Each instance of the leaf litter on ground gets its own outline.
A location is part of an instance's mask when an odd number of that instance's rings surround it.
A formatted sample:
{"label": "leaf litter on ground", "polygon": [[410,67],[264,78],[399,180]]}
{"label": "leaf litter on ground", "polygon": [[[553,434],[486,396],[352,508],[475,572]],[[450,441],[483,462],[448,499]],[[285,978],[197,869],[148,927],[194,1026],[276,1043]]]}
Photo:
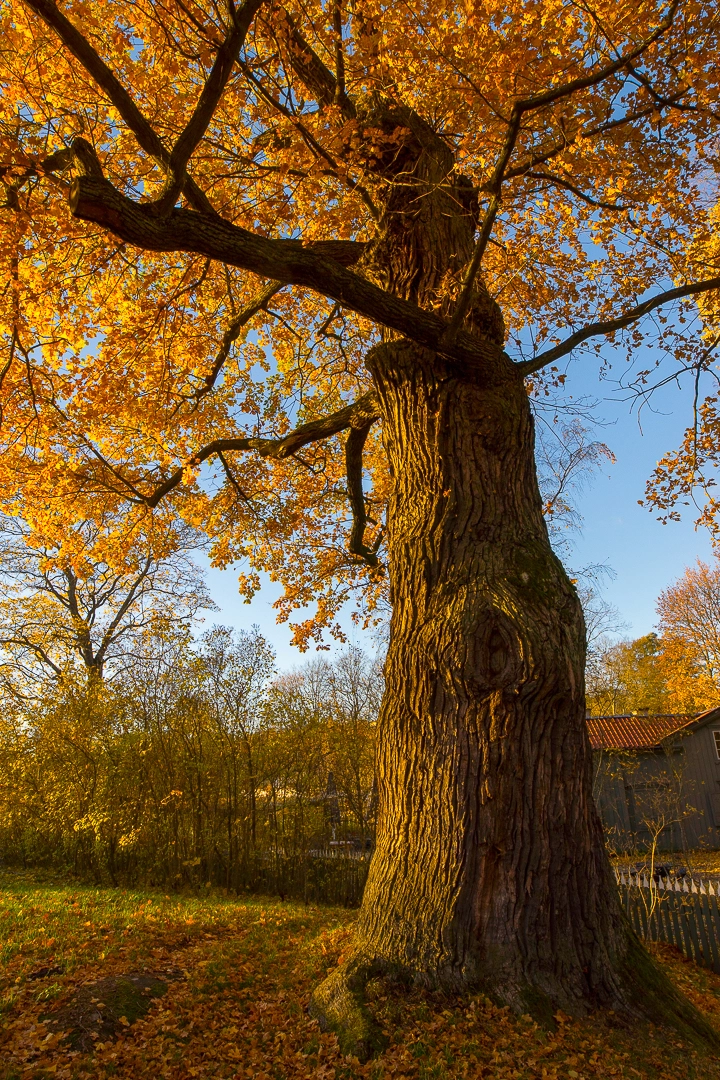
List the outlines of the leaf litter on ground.
{"label": "leaf litter on ground", "polygon": [[[529,1017],[516,1017],[482,997],[456,999],[421,991],[402,992],[378,980],[369,987],[370,1004],[389,1041],[381,1057],[364,1065],[341,1054],[334,1035],[322,1032],[306,1012],[311,989],[346,951],[356,912],[255,897],[166,895],[159,891],[94,888],[5,870],[0,877],[0,1080],[180,1080],[216,1078],[231,1080],[354,1080],[489,1078],[496,1080],[583,1080],[594,1077],[720,1079],[720,1062],[669,1032],[641,1022],[628,1025],[609,1012],[574,1021],[558,1012],[552,1032],[542,1029]],[[671,947],[657,946],[656,955],[676,983],[720,1031],[720,977],[685,960]]]}

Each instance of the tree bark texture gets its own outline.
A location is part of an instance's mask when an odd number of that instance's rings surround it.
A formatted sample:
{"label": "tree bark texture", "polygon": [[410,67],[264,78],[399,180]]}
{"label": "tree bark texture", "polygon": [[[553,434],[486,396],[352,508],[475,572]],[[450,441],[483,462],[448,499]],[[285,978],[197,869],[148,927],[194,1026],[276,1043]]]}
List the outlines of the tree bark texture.
{"label": "tree bark texture", "polygon": [[[558,1008],[576,1016],[598,1006],[651,1015],[708,1037],[709,1028],[652,964],[622,914],[592,793],[591,752],[585,723],[585,626],[580,601],[549,541],[537,482],[532,411],[522,374],[501,350],[504,334],[501,311],[478,281],[465,325],[489,343],[484,358],[452,357],[389,332],[369,356],[393,487],[388,515],[389,569],[393,610],[384,699],[378,724],[378,837],[351,958],[315,991],[310,1010],[350,1048],[364,1057],[380,1045],[361,993],[367,979],[384,974],[453,993],[480,989],[515,1009],[551,1022]],[[383,288],[447,316],[453,309],[473,248],[478,208],[448,157],[423,144],[422,131],[400,166],[385,209],[384,232],[366,256],[366,273]]]}
{"label": "tree bark texture", "polygon": [[535,475],[533,425],[526,390],[508,366],[489,375],[440,363],[436,356],[402,341],[378,347],[370,359],[381,403],[386,447],[395,486],[389,520],[393,615],[385,701],[379,723],[379,831],[359,929],[364,947],[431,984],[453,989],[486,984],[524,1012],[543,994],[553,1006],[576,1012],[578,1002],[614,1000],[619,992],[612,959],[624,950],[625,934],[591,793],[591,758],[585,724],[584,679],[585,637],[579,598],[550,546]]}
{"label": "tree bark texture", "polygon": [[585,629],[579,597],[549,543],[535,472],[533,421],[525,387],[507,363],[491,374],[455,364],[404,340],[380,344],[369,356],[381,409],[393,487],[388,524],[393,611],[384,700],[378,724],[378,816],[377,839],[351,958],[315,991],[310,1011],[339,1034],[345,1048],[366,1057],[380,1045],[361,993],[368,979],[381,974],[454,993],[481,990],[512,1008],[550,1023],[558,1008],[574,1016],[602,1006],[670,1023],[713,1040],[709,1027],[652,964],[621,911],[592,794],[591,752],[586,728],[584,689]]}

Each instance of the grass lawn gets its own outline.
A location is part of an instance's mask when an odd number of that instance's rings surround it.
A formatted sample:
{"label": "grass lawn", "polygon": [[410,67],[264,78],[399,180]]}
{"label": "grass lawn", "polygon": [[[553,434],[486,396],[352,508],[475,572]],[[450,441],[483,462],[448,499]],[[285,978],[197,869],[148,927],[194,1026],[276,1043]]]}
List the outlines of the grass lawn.
{"label": "grass lawn", "polygon": [[[672,1033],[641,1023],[626,1028],[610,1013],[580,1022],[559,1016],[556,1031],[546,1033],[527,1018],[515,1018],[481,998],[459,1001],[419,992],[399,997],[375,986],[373,1008],[390,1040],[384,1056],[364,1066],[341,1056],[333,1036],[322,1034],[305,1012],[311,988],[337,961],[348,941],[355,913],[259,898],[169,896],[160,892],[94,888],[4,870],[0,876],[0,1080],[61,1078],[147,1080],[223,1077],[262,1080],[367,1078],[505,1078],[681,1077],[720,1079],[720,1062],[685,1045]],[[670,975],[720,1029],[720,978],[682,959],[674,950],[664,946],[658,956]]]}

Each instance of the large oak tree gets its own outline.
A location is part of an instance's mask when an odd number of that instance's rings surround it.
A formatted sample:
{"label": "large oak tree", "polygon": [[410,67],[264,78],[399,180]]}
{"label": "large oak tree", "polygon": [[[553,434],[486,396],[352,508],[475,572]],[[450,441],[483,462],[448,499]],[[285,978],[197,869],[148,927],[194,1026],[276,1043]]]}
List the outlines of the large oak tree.
{"label": "large oak tree", "polygon": [[3,333],[3,475],[7,505],[23,490],[23,514],[41,536],[77,519],[124,521],[102,542],[123,549],[139,521],[180,515],[214,537],[216,561],[250,560],[240,586],[250,595],[263,568],[285,581],[281,616],[314,601],[316,614],[295,628],[302,646],[355,594],[367,615],[388,588],[393,611],[379,732],[377,845],[351,956],[314,994],[313,1011],[361,1051],[373,1040],[361,992],[366,979],[387,973],[457,992],[478,986],[520,1011],[576,1013],[598,1005],[703,1026],[646,959],[619,910],[591,793],[583,682],[585,631],[577,594],[550,546],[535,472],[531,398],[561,389],[564,358],[613,336],[630,357],[648,333],[670,366],[704,371],[712,357],[713,290],[720,288],[720,268],[711,242],[718,162],[717,8],[709,1],[472,0],[382,4],[379,0],[244,0],[20,0],[2,9]]}

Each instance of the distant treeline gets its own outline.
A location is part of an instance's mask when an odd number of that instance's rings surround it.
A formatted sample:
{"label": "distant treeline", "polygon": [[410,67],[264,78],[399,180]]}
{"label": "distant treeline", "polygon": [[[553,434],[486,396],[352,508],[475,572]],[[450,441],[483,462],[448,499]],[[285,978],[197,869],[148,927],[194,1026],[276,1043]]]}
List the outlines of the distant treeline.
{"label": "distant treeline", "polygon": [[172,886],[212,884],[234,890],[270,886],[279,892],[286,877],[298,892],[298,867],[322,849],[351,854],[370,849],[374,832],[374,728],[381,689],[380,670],[357,648],[332,663],[318,660],[293,673],[276,676],[272,651],[257,631],[237,634],[217,627],[197,643],[175,631],[133,660],[109,682],[69,672],[32,699],[5,698],[0,723],[0,856],[8,864],[65,868],[98,881]]}

